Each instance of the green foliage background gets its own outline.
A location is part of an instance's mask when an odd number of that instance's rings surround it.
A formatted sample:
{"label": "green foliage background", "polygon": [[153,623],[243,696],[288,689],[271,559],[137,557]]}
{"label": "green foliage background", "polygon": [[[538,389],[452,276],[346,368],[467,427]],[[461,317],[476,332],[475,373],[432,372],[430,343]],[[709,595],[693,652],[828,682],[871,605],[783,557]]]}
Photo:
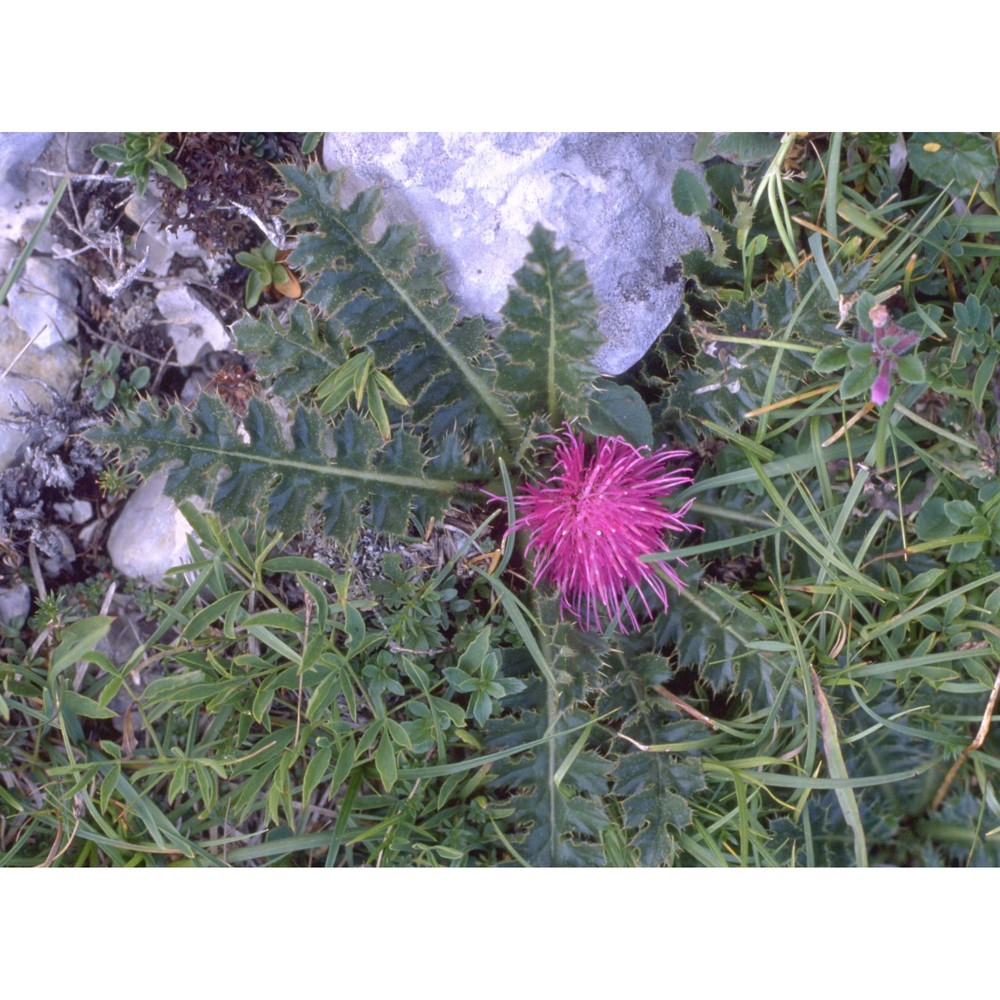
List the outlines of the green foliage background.
{"label": "green foliage background", "polygon": [[[8,635],[0,709],[15,738],[3,748],[4,864],[223,864],[633,866],[995,865],[998,859],[997,736],[969,745],[989,719],[997,669],[1000,551],[995,310],[999,294],[996,137],[834,133],[818,136],[704,135],[695,147],[702,169],[680,172],[672,193],[679,210],[700,216],[710,248],[686,257],[687,306],[640,365],[615,381],[600,377],[588,361],[599,342],[596,304],[582,265],[539,226],[496,330],[479,317],[461,318],[444,285],[445,262],[406,225],[371,236],[381,205],[376,190],[343,204],[341,175],[283,166],[296,247],[288,262],[306,288],[303,302],[246,315],[233,329],[238,349],[252,359],[262,386],[243,416],[207,394],[190,410],[144,400],[89,436],[146,474],[164,468],[171,496],[206,498],[210,512],[184,507],[200,539],[173,593],[152,599],[152,634],[126,663],[113,663],[98,649],[108,616],[55,622],[43,645]],[[546,435],[567,420],[641,444],[687,446],[699,471],[683,495],[704,532],[670,556],[687,585],[665,613],[634,635],[584,633],[559,617],[557,595],[534,591],[515,538],[501,542],[518,481],[545,470]],[[891,399],[877,408],[868,399],[876,364],[862,325],[876,301],[921,339],[894,367]],[[435,563],[413,558],[432,523],[464,517],[460,540]],[[372,532],[405,539],[370,578],[351,559]],[[126,694],[141,738],[130,747],[110,727]],[[498,565],[473,557],[496,546]]]}

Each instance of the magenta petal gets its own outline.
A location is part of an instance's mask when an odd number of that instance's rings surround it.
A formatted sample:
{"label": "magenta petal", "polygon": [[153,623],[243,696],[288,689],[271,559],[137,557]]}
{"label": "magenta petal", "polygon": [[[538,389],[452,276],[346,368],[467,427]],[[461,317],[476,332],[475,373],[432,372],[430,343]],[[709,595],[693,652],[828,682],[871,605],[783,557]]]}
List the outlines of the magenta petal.
{"label": "magenta petal", "polygon": [[655,614],[642,587],[667,609],[666,580],[678,587],[682,583],[671,568],[643,562],[643,555],[669,551],[664,539],[665,532],[696,528],[682,520],[689,504],[672,513],[660,502],[678,487],[691,482],[687,469],[667,470],[668,462],[688,456],[686,452],[638,449],[622,438],[598,438],[592,450],[587,448],[582,435],[574,435],[568,426],[564,436],[557,437],[554,466],[544,482],[525,484],[518,496],[515,529],[526,528],[530,532],[526,551],[535,553],[534,577],[535,585],[550,582],[560,590],[560,608],[573,614],[584,629],[603,629],[602,618],[624,631],[640,625],[627,597],[629,587],[640,588],[640,601],[647,616]]}
{"label": "magenta petal", "polygon": [[889,397],[890,393],[890,387],[889,378],[887,372],[881,372],[873,385],[871,393],[871,399],[874,404],[881,405],[885,403]]}

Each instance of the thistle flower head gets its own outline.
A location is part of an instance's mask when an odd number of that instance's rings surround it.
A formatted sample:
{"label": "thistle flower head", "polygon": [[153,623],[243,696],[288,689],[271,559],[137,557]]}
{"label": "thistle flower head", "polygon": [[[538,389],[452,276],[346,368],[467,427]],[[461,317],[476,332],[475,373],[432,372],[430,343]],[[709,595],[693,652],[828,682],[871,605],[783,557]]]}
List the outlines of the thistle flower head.
{"label": "thistle flower head", "polygon": [[665,532],[697,529],[683,520],[691,501],[672,513],[659,502],[678,487],[692,482],[687,468],[668,471],[667,464],[690,455],[684,451],[638,449],[622,438],[597,438],[592,450],[567,425],[563,435],[553,435],[555,462],[547,482],[524,485],[516,500],[517,519],[513,527],[530,531],[526,552],[536,552],[534,575],[536,585],[550,580],[560,591],[560,609],[574,614],[584,629],[603,629],[602,616],[624,632],[640,624],[626,596],[630,587],[636,587],[647,618],[654,614],[643,585],[666,610],[668,603],[666,579],[679,589],[684,584],[667,563],[652,564],[641,561],[643,555],[669,551],[664,538]]}

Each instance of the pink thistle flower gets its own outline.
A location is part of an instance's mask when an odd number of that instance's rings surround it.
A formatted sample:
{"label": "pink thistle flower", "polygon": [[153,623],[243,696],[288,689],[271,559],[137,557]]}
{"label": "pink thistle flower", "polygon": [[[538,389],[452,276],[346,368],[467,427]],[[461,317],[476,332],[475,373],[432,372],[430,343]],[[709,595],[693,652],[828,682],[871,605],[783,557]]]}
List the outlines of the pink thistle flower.
{"label": "pink thistle flower", "polygon": [[663,537],[666,531],[701,530],[682,520],[692,501],[671,513],[659,502],[674,490],[692,481],[688,469],[666,470],[667,462],[688,457],[687,451],[637,449],[621,437],[596,439],[593,451],[588,453],[582,434],[576,436],[566,424],[565,436],[549,435],[557,443],[553,469],[545,483],[524,485],[516,499],[517,517],[513,529],[527,528],[530,532],[526,552],[537,552],[534,574],[536,584],[551,581],[560,591],[560,610],[571,612],[585,630],[602,629],[602,614],[622,631],[627,633],[626,620],[637,630],[640,624],[626,596],[630,587],[636,587],[648,618],[654,614],[641,585],[645,584],[666,610],[668,606],[666,579],[679,589],[684,585],[670,565],[642,562],[642,555],[669,551]]}

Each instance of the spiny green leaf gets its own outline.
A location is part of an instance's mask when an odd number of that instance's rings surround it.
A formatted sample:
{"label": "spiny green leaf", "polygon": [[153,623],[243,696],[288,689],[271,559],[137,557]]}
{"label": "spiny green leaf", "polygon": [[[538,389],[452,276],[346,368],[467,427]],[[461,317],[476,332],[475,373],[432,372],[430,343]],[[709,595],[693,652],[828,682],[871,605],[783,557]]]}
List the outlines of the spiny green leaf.
{"label": "spiny green leaf", "polygon": [[502,312],[506,325],[497,339],[506,356],[498,374],[498,386],[511,394],[525,423],[534,415],[544,415],[552,425],[586,414],[588,400],[597,372],[590,360],[604,342],[597,326],[597,304],[582,263],[574,259],[567,248],[556,248],[554,234],[537,225],[529,238],[532,249],[516,277]]}
{"label": "spiny green leaf", "polygon": [[297,409],[290,429],[291,443],[286,442],[280,418],[266,402],[258,398],[251,399],[244,423],[249,442],[240,437],[234,415],[215,397],[204,393],[190,412],[176,405],[163,414],[148,400],[142,401],[133,413],[121,416],[117,424],[90,431],[94,443],[117,449],[136,460],[137,469],[145,474],[159,468],[168,468],[165,492],[176,500],[198,495],[209,502],[223,520],[266,509],[268,525],[291,537],[305,528],[310,507],[317,504],[325,515],[327,531],[344,540],[360,527],[361,505],[370,503],[372,527],[390,533],[404,534],[412,503],[438,514],[460,484],[454,479],[428,477],[424,473],[425,459],[414,436],[400,431],[383,449],[377,430],[349,411],[332,432],[323,428],[317,411],[302,407]]}
{"label": "spiny green leaf", "polygon": [[[496,765],[498,776],[494,783],[514,791],[510,803],[515,811],[515,821],[523,828],[523,840],[518,841],[518,849],[530,863],[541,867],[562,866],[594,866],[602,863],[602,853],[597,842],[607,820],[602,798],[606,795],[608,763],[593,751],[585,750],[577,755],[558,788],[555,783],[555,775],[580,733],[556,737],[545,746]],[[543,737],[585,722],[585,714],[576,710],[564,714],[524,712],[517,718],[503,717],[490,725],[490,749],[496,749]]]}
{"label": "spiny green leaf", "polygon": [[347,361],[343,331],[338,324],[321,320],[301,301],[292,310],[286,325],[282,325],[272,309],[264,308],[256,318],[247,314],[232,327],[237,349],[253,359],[257,375],[262,379],[273,379],[272,390],[284,398],[306,395]]}
{"label": "spiny green leaf", "polygon": [[367,347],[378,369],[392,372],[395,385],[412,404],[411,419],[426,424],[432,436],[443,435],[454,427],[470,427],[473,440],[516,439],[516,425],[503,398],[495,390],[495,371],[485,325],[480,321],[458,322],[458,312],[443,283],[445,264],[442,256],[421,246],[415,226],[390,225],[377,241],[369,236],[382,202],[377,189],[363,192],[345,209],[341,204],[342,173],[325,173],[313,164],[305,171],[289,166],[279,168],[295,198],[283,213],[290,224],[304,229],[289,263],[313,280],[306,298],[320,309],[322,315],[346,328],[355,347]]}
{"label": "spiny green leaf", "polygon": [[698,765],[668,754],[635,750],[620,758],[613,772],[615,794],[621,797],[626,828],[634,832],[631,843],[639,850],[641,862],[644,866],[668,865],[675,859],[677,851],[676,834],[691,823],[691,810],[686,799],[705,785]]}
{"label": "spiny green leaf", "polygon": [[672,186],[672,197],[675,208],[682,214],[687,216],[698,215],[708,210],[710,205],[704,182],[693,172],[685,168],[679,168],[675,174]]}
{"label": "spiny green leaf", "polygon": [[745,598],[734,588],[714,586],[697,590],[691,586],[671,601],[669,614],[658,619],[654,633],[658,644],[676,650],[680,667],[694,667],[716,693],[731,688],[755,707],[770,706],[773,702],[782,679],[790,668],[790,656],[764,651],[751,645],[754,641],[764,639],[767,633],[763,626],[745,606]]}

